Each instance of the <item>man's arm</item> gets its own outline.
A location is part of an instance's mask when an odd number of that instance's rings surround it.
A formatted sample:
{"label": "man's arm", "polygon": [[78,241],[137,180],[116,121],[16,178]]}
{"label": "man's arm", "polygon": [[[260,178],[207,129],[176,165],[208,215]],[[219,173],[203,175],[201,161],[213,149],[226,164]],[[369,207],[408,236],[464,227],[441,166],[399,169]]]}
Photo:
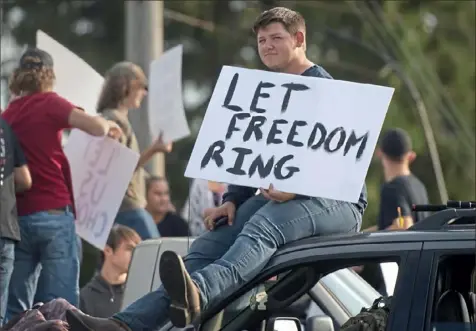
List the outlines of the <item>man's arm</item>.
{"label": "man's arm", "polygon": [[227,191],[223,196],[223,203],[227,202],[231,202],[235,205],[236,209],[247,200],[255,195],[256,189],[248,187],[233,185],[228,185],[228,187]]}
{"label": "man's arm", "polygon": [[[410,227],[413,223],[410,207],[402,193],[394,187],[385,187],[382,191],[381,195],[379,219],[378,220],[378,228],[381,230],[389,230],[406,229]],[[398,208],[400,208],[403,220],[403,224],[400,224],[400,216],[398,213]]]}
{"label": "man's arm", "polygon": [[14,175],[15,189],[17,193],[20,193],[30,189],[32,185],[32,181],[30,172],[27,163],[26,159],[20,145],[17,140],[14,134],[12,132],[12,142],[14,161]]}

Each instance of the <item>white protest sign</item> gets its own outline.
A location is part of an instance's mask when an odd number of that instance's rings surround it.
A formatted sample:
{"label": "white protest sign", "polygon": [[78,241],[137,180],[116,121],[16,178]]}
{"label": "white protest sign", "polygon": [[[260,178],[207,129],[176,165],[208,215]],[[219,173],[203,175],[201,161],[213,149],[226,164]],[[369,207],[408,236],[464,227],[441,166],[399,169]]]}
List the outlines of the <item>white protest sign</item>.
{"label": "white protest sign", "polygon": [[149,118],[149,127],[151,135],[155,138],[162,132],[164,141],[173,142],[189,136],[190,132],[184,109],[182,91],[182,62],[183,46],[179,45],[162,54],[160,58],[151,62],[149,76],[148,112]]}
{"label": "white protest sign", "polygon": [[69,161],[72,175],[72,180],[76,211],[76,231],[79,236],[100,250],[104,248],[111,228],[139,159],[139,154],[124,146],[108,137],[97,137],[91,136],[79,130],[73,129],[64,150]]}
{"label": "white protest sign", "polygon": [[327,79],[224,66],[216,85],[185,172],[185,176],[257,188],[267,188],[272,183],[277,190],[286,192],[353,202],[358,200],[393,93],[394,88]]}
{"label": "white protest sign", "polygon": [[89,114],[96,115],[96,106],[102,87],[104,81],[103,77],[82,59],[52,38],[42,31],[38,30],[36,35],[37,47],[47,52],[52,56],[54,63],[54,68],[56,80],[54,91],[75,105],[82,108]]}

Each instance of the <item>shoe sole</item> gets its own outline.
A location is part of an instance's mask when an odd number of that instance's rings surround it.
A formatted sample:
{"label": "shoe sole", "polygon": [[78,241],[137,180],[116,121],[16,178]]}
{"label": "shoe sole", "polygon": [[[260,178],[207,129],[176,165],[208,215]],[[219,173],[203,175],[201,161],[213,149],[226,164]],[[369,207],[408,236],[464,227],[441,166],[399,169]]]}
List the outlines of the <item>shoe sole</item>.
{"label": "shoe sole", "polygon": [[189,306],[187,298],[187,283],[183,271],[185,267],[181,258],[175,252],[169,251],[165,251],[161,257],[159,268],[160,279],[171,300],[169,311],[169,316],[172,323],[175,327],[183,328],[184,327],[191,323],[191,317],[189,311]]}
{"label": "shoe sole", "polygon": [[79,319],[69,310],[67,310],[66,313],[66,318],[67,322],[69,325],[69,330],[74,331],[100,331],[92,329],[86,325]]}

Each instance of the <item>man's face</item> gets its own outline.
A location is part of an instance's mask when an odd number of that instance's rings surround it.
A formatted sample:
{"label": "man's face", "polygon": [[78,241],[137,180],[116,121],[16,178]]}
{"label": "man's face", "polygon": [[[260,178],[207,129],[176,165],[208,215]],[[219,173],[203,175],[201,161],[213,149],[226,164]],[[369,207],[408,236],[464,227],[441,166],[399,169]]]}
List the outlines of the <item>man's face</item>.
{"label": "man's face", "polygon": [[297,44],[297,38],[289,33],[281,23],[275,22],[261,28],[257,33],[258,51],[263,64],[267,66],[271,70],[280,71],[286,68],[295,55],[295,51]]}
{"label": "man's face", "polygon": [[121,242],[114,251],[109,247],[107,245],[104,251],[105,257],[105,261],[106,261],[121,273],[125,273],[129,271],[128,270],[132,255],[132,253],[137,244],[134,241],[127,239],[121,241]]}
{"label": "man's face", "polygon": [[148,192],[147,193],[147,199],[148,209],[154,212],[161,213],[165,213],[169,211],[170,207],[170,202],[169,187],[167,182],[163,180],[159,180],[161,181],[156,181],[152,183]]}

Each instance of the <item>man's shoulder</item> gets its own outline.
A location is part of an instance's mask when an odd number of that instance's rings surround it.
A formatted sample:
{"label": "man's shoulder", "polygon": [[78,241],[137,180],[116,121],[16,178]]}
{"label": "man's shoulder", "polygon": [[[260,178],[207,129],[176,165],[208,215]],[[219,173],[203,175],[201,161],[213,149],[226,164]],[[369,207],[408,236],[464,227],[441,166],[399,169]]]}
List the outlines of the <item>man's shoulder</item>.
{"label": "man's shoulder", "polygon": [[308,76],[322,78],[333,79],[333,78],[323,67],[316,64],[314,64],[314,65],[307,69],[302,75],[304,76]]}

